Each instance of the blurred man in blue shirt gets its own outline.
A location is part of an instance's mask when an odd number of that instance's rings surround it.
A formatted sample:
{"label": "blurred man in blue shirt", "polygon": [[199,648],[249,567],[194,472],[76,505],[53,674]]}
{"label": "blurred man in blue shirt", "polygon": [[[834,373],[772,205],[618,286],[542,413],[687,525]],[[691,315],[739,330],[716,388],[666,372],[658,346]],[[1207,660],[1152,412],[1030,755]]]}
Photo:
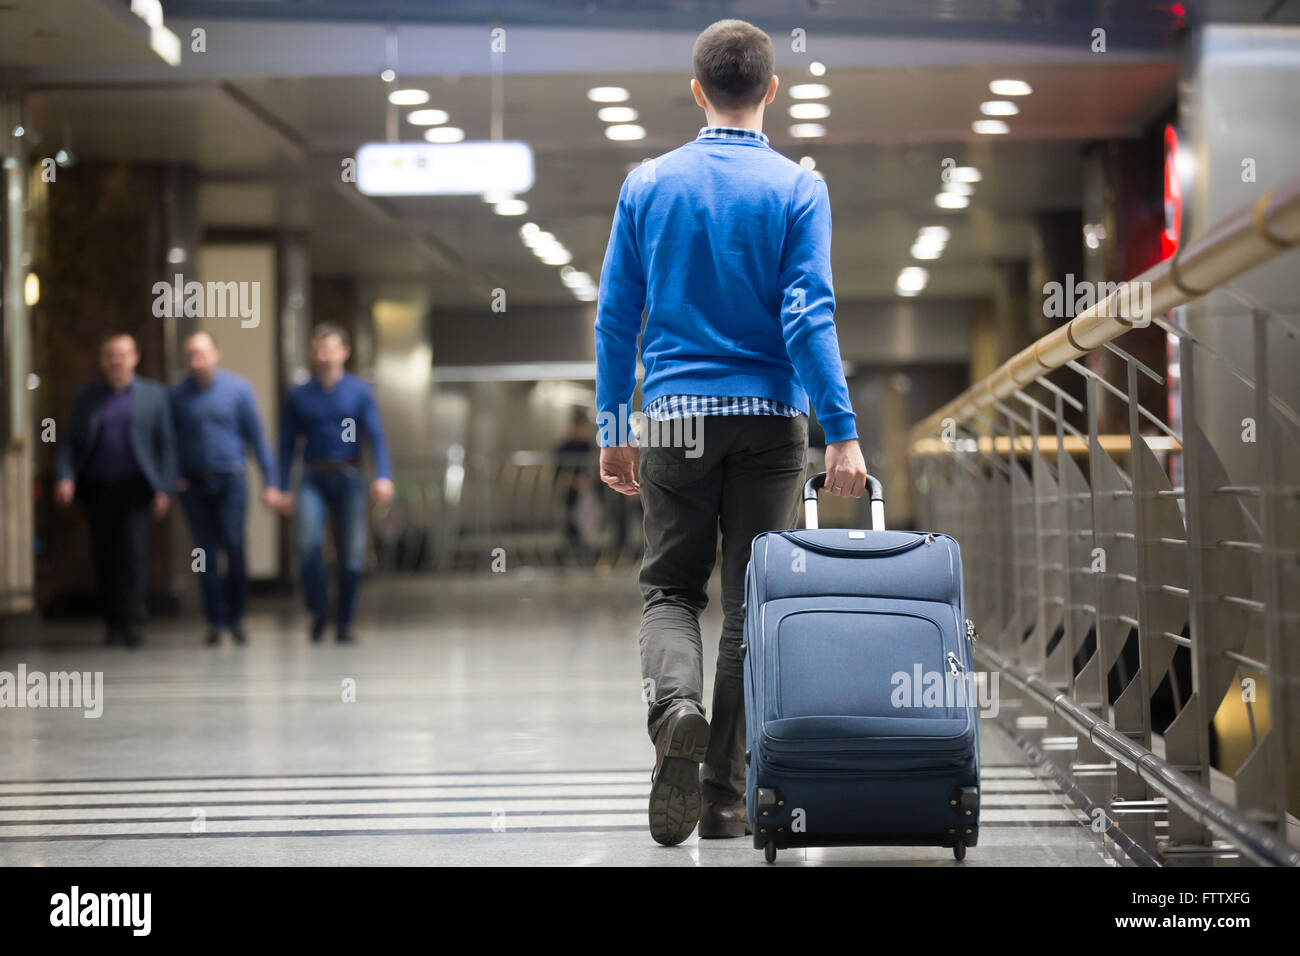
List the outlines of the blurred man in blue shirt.
{"label": "blurred man in blue shirt", "polygon": [[[376,476],[370,485],[370,495],[379,505],[391,501],[394,492],[387,443],[373,391],[366,381],[343,370],[351,352],[345,330],[325,323],[314,329],[311,341],[313,377],[288,391],[281,413],[279,485],[282,511],[297,511],[296,542],[305,600],[313,616],[311,640],[321,641],[328,623],[328,593],[323,554],[324,529],[327,517],[332,517],[338,561],[337,641],[350,643],[365,560],[367,504],[366,487],[361,467],[360,444],[363,438],[370,443]],[[303,438],[303,471],[296,503],[290,488],[290,476],[299,438]]]}
{"label": "blurred man in blue shirt", "polygon": [[[202,586],[210,646],[219,643],[221,630],[228,628],[237,644],[247,642],[243,623],[247,586],[244,540],[247,489],[244,471],[246,448],[256,456],[266,487],[263,498],[268,506],[277,507],[279,502],[270,450],[264,438],[254,392],[248,380],[219,368],[220,352],[214,336],[205,330],[188,336],[184,348],[190,374],[171,389],[172,412],[177,434],[180,477],[176,487],[196,544],[203,552]],[[219,554],[225,551],[227,575],[220,577]]]}
{"label": "blurred man in blue shirt", "polygon": [[[631,171],[621,188],[602,271],[595,332],[602,480],[619,492],[642,498],[646,546],[640,577],[644,606],[639,638],[650,735],[657,749],[648,811],[651,835],[659,844],[679,844],[698,826],[701,839],[746,835],[742,654],[744,582],[751,541],[757,533],[793,526],[805,467],[808,411],[814,409],[827,438],[825,489],[834,494],[860,498],[867,479],[833,321],[835,303],[830,264],[831,218],[827,185],[808,170],[772,150],[762,130],[764,108],[777,94],[773,47],[767,34],[742,20],[723,20],[707,28],[694,43],[692,92],[707,121],[694,140]],[[724,615],[709,721],[704,716],[700,616],[722,529],[722,599]],[[640,332],[645,409],[659,436],[705,431],[705,441],[633,444],[627,430]]]}

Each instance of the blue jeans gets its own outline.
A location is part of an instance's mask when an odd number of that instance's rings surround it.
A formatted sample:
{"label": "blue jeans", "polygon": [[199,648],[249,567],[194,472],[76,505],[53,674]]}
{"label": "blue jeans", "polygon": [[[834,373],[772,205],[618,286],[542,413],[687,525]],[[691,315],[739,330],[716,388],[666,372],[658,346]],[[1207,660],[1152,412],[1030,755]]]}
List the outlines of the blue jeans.
{"label": "blue jeans", "polygon": [[323,553],[324,530],[327,518],[332,518],[338,561],[338,588],[337,623],[341,631],[350,630],[358,604],[360,580],[365,561],[367,506],[367,488],[360,468],[348,466],[335,471],[315,473],[307,467],[298,494],[296,540],[303,590],[307,605],[314,617],[321,618],[328,614],[328,588]]}
{"label": "blue jeans", "polygon": [[[247,490],[243,473],[216,474],[191,479],[189,488],[179,494],[196,546],[204,550],[204,569],[201,578],[206,618],[211,627],[233,626],[242,620],[246,603],[247,581],[244,536]],[[226,574],[223,581],[219,568],[219,554],[224,551],[226,558]]]}

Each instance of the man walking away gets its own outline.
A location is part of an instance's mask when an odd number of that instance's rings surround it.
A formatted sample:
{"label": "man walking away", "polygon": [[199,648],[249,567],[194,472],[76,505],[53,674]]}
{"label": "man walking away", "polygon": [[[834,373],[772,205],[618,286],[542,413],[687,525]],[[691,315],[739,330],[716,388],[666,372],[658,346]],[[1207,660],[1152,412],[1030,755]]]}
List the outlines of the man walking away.
{"label": "man walking away", "polygon": [[359,446],[363,438],[370,443],[376,476],[370,485],[370,496],[379,504],[390,502],[394,492],[387,444],[374,394],[366,381],[343,370],[351,352],[345,330],[323,323],[314,329],[311,341],[313,377],[288,391],[282,410],[280,440],[280,475],[281,509],[288,514],[296,509],[289,483],[299,437],[303,439],[303,469],[297,504],[296,544],[306,604],[313,615],[311,640],[322,641],[328,622],[328,593],[323,554],[324,527],[328,516],[332,518],[338,559],[337,642],[352,642],[352,628],[359,599],[360,579],[365,564],[367,503]]}
{"label": "man walking away", "polygon": [[166,386],[134,375],[140,357],[134,337],[126,333],[110,333],[101,340],[99,358],[103,381],[85,386],[75,396],[63,438],[57,443],[55,500],[64,507],[79,499],[85,510],[91,532],[98,588],[106,622],[106,643],[139,646],[147,616],[149,535],[151,519],[161,520],[167,512],[177,470],[175,443]]}
{"label": "man walking away", "polygon": [[[203,553],[202,589],[208,630],[207,645],[219,644],[221,631],[228,628],[237,645],[247,643],[243,620],[248,589],[244,542],[247,490],[245,475],[245,448],[253,450],[265,482],[264,501],[268,507],[278,508],[279,502],[270,450],[265,440],[253,388],[245,378],[220,368],[220,350],[213,334],[201,330],[187,337],[184,347],[189,374],[171,389],[172,411],[177,434],[180,477],[176,487],[195,542]],[[226,578],[220,576],[219,556],[225,552]]]}
{"label": "man walking away", "polygon": [[[602,480],[620,492],[642,497],[646,545],[640,576],[644,605],[639,637],[649,731],[656,753],[649,807],[650,834],[659,844],[680,844],[699,823],[700,838],[742,836],[748,832],[744,800],[744,724],[741,644],[745,574],[751,540],[757,533],[794,525],[805,464],[809,395],[827,439],[827,491],[859,498],[867,480],[836,337],[830,258],[831,217],[825,182],[772,150],[761,130],[764,108],[776,95],[772,43],[764,32],[743,21],[725,20],[712,25],[695,40],[692,91],[708,122],[694,141],[638,167],[623,182],[606,251],[595,327]],[[719,527],[722,535],[723,621],[710,723],[704,717],[700,617],[715,557]],[[635,385],[636,344],[643,310],[644,413],[653,420],[675,423],[655,430],[695,439],[638,448],[609,424],[625,421]]]}

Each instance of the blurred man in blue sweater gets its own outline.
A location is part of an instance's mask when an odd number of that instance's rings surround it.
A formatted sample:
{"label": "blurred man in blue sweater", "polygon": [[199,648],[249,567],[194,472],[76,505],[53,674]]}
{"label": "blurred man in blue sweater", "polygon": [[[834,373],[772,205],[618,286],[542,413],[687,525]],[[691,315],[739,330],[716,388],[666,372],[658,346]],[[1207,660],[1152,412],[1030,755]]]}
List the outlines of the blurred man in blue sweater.
{"label": "blurred man in blue sweater", "polygon": [[[867,478],[836,338],[830,257],[831,215],[825,182],[773,150],[761,130],[764,111],[778,90],[771,38],[745,21],[722,20],[707,28],[694,42],[692,92],[708,123],[693,141],[638,167],[622,184],[603,266],[595,327],[602,481],[623,493],[642,497],[646,547],[639,580],[645,603],[639,637],[649,732],[657,750],[649,806],[650,835],[662,845],[682,843],[699,824],[701,838],[746,835],[742,643],[744,580],[751,539],[760,532],[794,526],[804,468],[810,398],[826,437],[827,491],[860,498]],[[721,526],[724,626],[717,661],[711,725],[704,717],[700,622]],[[703,441],[636,444],[628,426],[640,332],[645,413],[660,437],[703,433]],[[681,429],[683,419],[699,417],[694,432]]]}
{"label": "blurred man in blue sweater", "polygon": [[[246,448],[254,453],[263,475],[265,504],[278,507],[278,492],[274,485],[274,465],[264,436],[254,391],[247,379],[219,368],[220,351],[213,333],[198,330],[185,340],[184,349],[190,374],[171,388],[171,403],[177,438],[180,476],[176,487],[196,545],[203,550],[202,584],[209,645],[219,644],[221,630],[229,628],[236,644],[247,643],[243,620],[247,590],[244,538],[247,497],[245,462]],[[226,558],[226,578],[220,576],[219,555],[224,550]]]}
{"label": "blurred man in blue sweater", "polygon": [[[381,505],[391,501],[394,493],[387,441],[372,388],[364,379],[343,371],[351,352],[346,331],[336,326],[322,323],[314,329],[311,341],[313,378],[288,390],[282,409],[280,440],[280,475],[281,509],[287,513],[297,508],[296,542],[305,599],[313,617],[311,640],[322,641],[328,622],[328,591],[323,552],[324,531],[327,520],[332,517],[338,562],[337,641],[351,642],[365,556],[367,525],[367,493],[361,463],[361,441],[370,443],[376,477],[370,484],[370,497]],[[296,501],[289,484],[299,438],[303,439],[303,472]]]}

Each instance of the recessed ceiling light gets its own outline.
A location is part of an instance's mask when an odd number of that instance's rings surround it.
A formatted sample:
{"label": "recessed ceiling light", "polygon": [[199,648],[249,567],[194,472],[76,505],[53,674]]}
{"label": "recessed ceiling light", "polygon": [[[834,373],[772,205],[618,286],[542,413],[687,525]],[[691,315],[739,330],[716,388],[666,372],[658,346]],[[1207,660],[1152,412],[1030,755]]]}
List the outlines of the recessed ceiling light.
{"label": "recessed ceiling light", "polygon": [[528,207],[525,201],[518,199],[511,199],[495,203],[493,209],[496,214],[510,216],[517,215],[521,215],[527,212]]}
{"label": "recessed ceiling light", "polygon": [[789,114],[793,119],[807,120],[822,119],[830,116],[830,110],[828,106],[822,103],[796,103],[789,106]]}
{"label": "recessed ceiling light", "polygon": [[389,93],[388,98],[389,102],[395,105],[404,106],[419,105],[429,102],[430,96],[425,90],[409,89],[396,89]]}
{"label": "recessed ceiling light", "polygon": [[535,222],[529,222],[522,225],[519,230],[520,238],[527,242],[540,233],[540,228]]}
{"label": "recessed ceiling light", "polygon": [[920,267],[910,266],[902,269],[896,281],[896,288],[914,292],[918,292],[925,287],[928,281],[928,271]]}
{"label": "recessed ceiling light", "polygon": [[595,290],[581,290],[575,292],[575,297],[581,301],[594,301],[597,296]]}
{"label": "recessed ceiling light", "polygon": [[812,61],[809,66],[809,71],[812,76],[823,76],[826,72],[826,68],[824,64],[818,61]]}
{"label": "recessed ceiling light", "polygon": [[974,167],[956,167],[950,170],[948,181],[952,182],[975,183],[981,181],[982,175],[978,169]]}
{"label": "recessed ceiling light", "polygon": [[930,244],[924,244],[918,242],[912,246],[910,252],[913,257],[920,260],[927,260],[938,259],[942,253],[943,247],[938,245]]}
{"label": "recessed ceiling light", "polygon": [[502,190],[493,190],[482,194],[483,201],[489,204],[495,204],[507,201],[515,198],[513,192]]}
{"label": "recessed ceiling light", "polygon": [[994,120],[978,120],[973,122],[972,128],[977,134],[986,135],[990,135],[1005,134],[1009,132],[1009,126],[1002,120],[992,119]]}
{"label": "recessed ceiling light", "polygon": [[950,238],[950,232],[945,226],[928,226],[920,229],[918,235],[924,238],[930,239],[934,241],[945,242]]}
{"label": "recessed ceiling light", "polygon": [[1014,102],[1003,100],[997,100],[982,102],[980,107],[982,114],[990,116],[1006,116],[1017,115],[1019,112],[1019,108]]}
{"label": "recessed ceiling light", "polygon": [[816,123],[800,123],[789,126],[789,135],[796,138],[811,138],[822,137],[826,135],[826,129],[822,124]]}
{"label": "recessed ceiling light", "polygon": [[959,209],[969,207],[970,199],[966,196],[951,192],[943,192],[935,196],[934,201],[937,206],[947,209]]}
{"label": "recessed ceiling light", "polygon": [[588,273],[575,270],[571,270],[566,273],[562,273],[561,278],[565,285],[575,288],[591,285],[591,277]]}
{"label": "recessed ceiling light", "polygon": [[446,123],[449,118],[449,113],[439,109],[422,109],[410,112],[407,116],[407,121],[414,125],[431,126]]}
{"label": "recessed ceiling light", "polygon": [[606,137],[612,140],[623,141],[639,140],[645,137],[646,131],[642,126],[634,124],[619,124],[606,127],[605,132]]}
{"label": "recessed ceiling light", "polygon": [[462,128],[446,126],[439,126],[428,129],[424,135],[425,140],[432,143],[453,143],[463,141],[465,134]]}
{"label": "recessed ceiling light", "polygon": [[633,107],[604,107],[598,110],[597,116],[600,121],[611,123],[630,123],[638,119],[638,112]]}
{"label": "recessed ceiling light", "polygon": [[1022,96],[1032,94],[1032,88],[1027,82],[1015,79],[997,79],[990,82],[989,86],[990,92],[998,96]]}
{"label": "recessed ceiling light", "polygon": [[566,249],[561,249],[550,252],[546,255],[541,257],[541,261],[545,264],[555,266],[564,265],[572,261],[572,255]]}
{"label": "recessed ceiling light", "polygon": [[626,88],[616,87],[595,87],[587,91],[587,97],[591,102],[608,103],[626,102],[630,95]]}
{"label": "recessed ceiling light", "polygon": [[396,78],[396,73],[390,69],[385,69],[380,73],[381,80],[386,83],[392,83]]}
{"label": "recessed ceiling light", "polygon": [[971,196],[975,190],[971,184],[954,180],[951,180],[943,184],[943,190],[946,192],[964,196]]}
{"label": "recessed ceiling light", "polygon": [[824,84],[800,84],[791,87],[790,92],[790,96],[795,99],[820,99],[828,97],[831,92],[828,86]]}
{"label": "recessed ceiling light", "polygon": [[809,170],[813,170],[816,166],[816,162],[814,158],[810,156],[804,156],[800,158],[799,162],[802,167]]}

